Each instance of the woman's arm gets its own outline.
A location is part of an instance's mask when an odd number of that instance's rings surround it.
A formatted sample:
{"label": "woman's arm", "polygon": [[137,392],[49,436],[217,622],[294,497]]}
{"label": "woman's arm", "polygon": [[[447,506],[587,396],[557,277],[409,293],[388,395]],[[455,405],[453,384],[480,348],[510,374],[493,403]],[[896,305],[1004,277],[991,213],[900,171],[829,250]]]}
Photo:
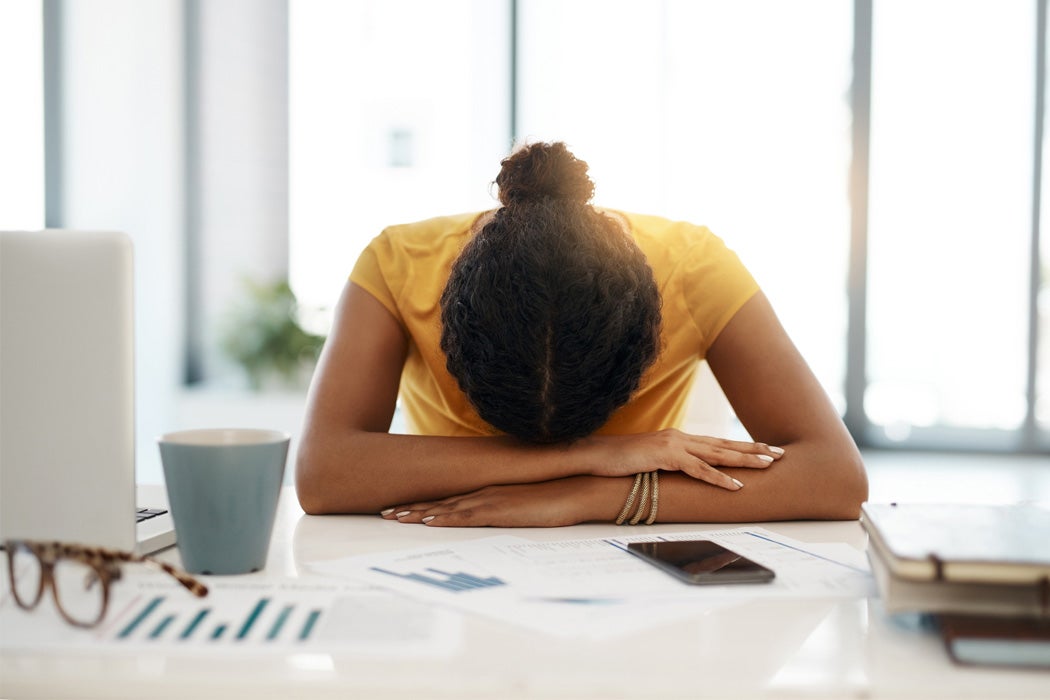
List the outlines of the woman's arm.
{"label": "woman's arm", "polygon": [[693,489],[694,484],[684,483],[681,488],[667,489],[667,519],[680,519],[701,508],[710,521],[797,519],[853,519],[859,516],[860,505],[868,498],[867,475],[859,452],[831,401],[785,331],[765,295],[759,292],[740,309],[716,340],[706,355],[710,366],[745,429],[753,438],[782,446],[787,452],[772,470],[744,474],[729,468],[723,471],[745,481],[746,487],[731,502],[708,490]]}
{"label": "woman's arm", "polygon": [[680,470],[690,478],[704,480],[724,489],[738,489],[732,479],[711,465],[732,465],[760,470],[778,456],[766,446],[684,435],[671,431],[644,436],[631,436],[621,441],[591,438],[566,446],[532,446],[504,437],[447,437],[388,434],[410,341],[396,319],[371,294],[349,282],[337,308],[335,323],[325,345],[312,383],[296,464],[296,487],[301,505],[307,513],[378,512],[394,504],[439,499],[476,490],[486,486],[546,482],[573,475],[622,476],[653,469]]}
{"label": "woman's arm", "polygon": [[[867,495],[867,480],[860,454],[827,396],[782,327],[767,299],[760,293],[746,303],[723,330],[708,352],[708,362],[745,428],[755,439],[785,448],[784,454],[770,469],[719,469],[744,483],[743,489],[728,491],[680,474],[661,473],[658,522],[748,522],[799,519],[855,519]],[[583,476],[542,484],[495,486],[435,502],[406,503],[385,516],[405,522],[423,522],[432,526],[492,525],[497,526],[567,525],[590,520],[613,521],[631,486],[630,478],[599,478]],[[620,447],[625,456],[633,453],[632,441],[652,439],[650,435],[600,438]],[[681,436],[673,430],[658,435]]]}

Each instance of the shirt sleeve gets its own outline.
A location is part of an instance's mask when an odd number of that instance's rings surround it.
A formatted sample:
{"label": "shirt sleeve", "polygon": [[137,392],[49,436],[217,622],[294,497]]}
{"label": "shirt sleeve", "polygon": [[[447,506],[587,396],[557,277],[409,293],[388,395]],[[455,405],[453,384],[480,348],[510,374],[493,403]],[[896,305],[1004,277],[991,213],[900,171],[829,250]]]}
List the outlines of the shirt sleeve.
{"label": "shirt sleeve", "polygon": [[704,227],[700,227],[696,241],[682,261],[680,272],[682,279],[682,289],[686,305],[701,337],[700,353],[703,357],[724,328],[741,307],[759,290],[759,285],[734,251],[728,248],[723,240]]}
{"label": "shirt sleeve", "polygon": [[374,297],[404,326],[404,321],[398,305],[398,296],[391,278],[396,277],[391,242],[388,235],[384,232],[372,240],[360,255],[350,275],[350,281],[364,289]]}

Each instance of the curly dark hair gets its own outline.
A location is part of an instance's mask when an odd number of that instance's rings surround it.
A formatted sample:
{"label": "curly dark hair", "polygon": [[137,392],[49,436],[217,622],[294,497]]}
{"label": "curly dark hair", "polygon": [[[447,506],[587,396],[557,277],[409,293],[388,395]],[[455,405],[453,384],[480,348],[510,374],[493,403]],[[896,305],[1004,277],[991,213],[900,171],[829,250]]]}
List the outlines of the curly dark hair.
{"label": "curly dark hair", "polygon": [[467,245],[455,262],[441,298],[442,324],[441,348],[446,353],[448,369],[481,417],[495,428],[523,440],[536,443],[569,442],[591,434],[607,422],[614,411],[628,401],[659,352],[661,313],[659,292],[644,254],[616,220],[589,205],[594,189],[585,162],[576,158],[563,143],[532,143],[503,160],[496,182],[502,206]]}

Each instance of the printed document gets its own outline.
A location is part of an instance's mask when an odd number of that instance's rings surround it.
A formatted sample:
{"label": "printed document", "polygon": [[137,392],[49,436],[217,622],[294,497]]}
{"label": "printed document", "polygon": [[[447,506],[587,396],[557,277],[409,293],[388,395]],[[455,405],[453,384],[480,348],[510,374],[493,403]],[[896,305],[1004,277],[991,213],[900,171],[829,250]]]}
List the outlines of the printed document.
{"label": "printed document", "polygon": [[[316,573],[361,581],[421,599],[560,636],[607,638],[757,598],[799,598],[866,597],[875,591],[862,553],[838,545],[813,546],[755,527],[655,536],[539,542],[511,536],[491,537],[444,546],[354,556],[313,566]],[[624,550],[628,542],[659,539],[710,539],[775,570],[776,580],[765,584],[698,586],[684,584]]]}

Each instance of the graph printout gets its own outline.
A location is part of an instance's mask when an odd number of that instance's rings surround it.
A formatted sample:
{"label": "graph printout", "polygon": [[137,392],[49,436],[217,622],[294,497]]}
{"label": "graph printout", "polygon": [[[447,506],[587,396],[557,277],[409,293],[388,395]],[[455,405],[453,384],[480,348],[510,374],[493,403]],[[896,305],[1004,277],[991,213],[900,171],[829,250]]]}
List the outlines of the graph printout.
{"label": "graph printout", "polygon": [[373,571],[405,580],[412,581],[447,591],[458,593],[483,588],[506,585],[506,581],[494,576],[487,576],[483,577],[461,571],[452,573],[431,567],[425,567],[422,571],[401,573],[378,567],[372,567]]}
{"label": "graph printout", "polygon": [[176,590],[170,595],[141,596],[134,598],[121,616],[106,625],[101,634],[115,640],[186,642],[207,642],[213,644],[253,642],[292,644],[308,642],[313,638],[326,607],[302,597],[275,594],[222,601],[222,608],[217,608],[215,602],[204,604],[187,602]]}
{"label": "graph printout", "polygon": [[[313,572],[365,582],[426,601],[564,637],[607,639],[635,634],[663,623],[760,598],[866,597],[873,594],[873,580],[863,561],[863,553],[845,545],[805,544],[755,527],[644,535],[625,538],[541,541],[511,536],[486,537],[443,546],[374,553],[314,564]],[[761,585],[689,586],[625,551],[627,542],[651,539],[711,539],[776,570],[776,581]]]}
{"label": "graph printout", "polygon": [[[452,608],[563,637],[605,639],[646,629],[662,621],[682,616],[681,610],[640,601],[628,606],[621,601],[604,598],[547,596],[500,573],[488,563],[500,564],[502,560],[488,555],[494,547],[515,545],[530,542],[519,537],[498,536],[477,540],[477,549],[463,542],[451,547],[423,548],[362,555],[315,565],[316,572],[357,580],[402,593],[415,599],[441,605],[439,609]],[[706,606],[693,605],[692,612],[702,612]],[[607,546],[614,556],[623,555],[616,548]],[[468,551],[481,556],[463,556]]]}
{"label": "graph printout", "polygon": [[151,649],[224,652],[271,650],[289,651],[349,648],[384,655],[443,655],[457,644],[459,623],[451,614],[361,583],[320,579],[208,578],[209,594],[200,599],[156,576],[127,577],[113,586],[108,613],[100,626],[86,630],[72,627],[61,620],[49,595],[32,613],[20,609],[6,592],[0,599],[0,649],[38,648],[56,645],[135,650]]}

